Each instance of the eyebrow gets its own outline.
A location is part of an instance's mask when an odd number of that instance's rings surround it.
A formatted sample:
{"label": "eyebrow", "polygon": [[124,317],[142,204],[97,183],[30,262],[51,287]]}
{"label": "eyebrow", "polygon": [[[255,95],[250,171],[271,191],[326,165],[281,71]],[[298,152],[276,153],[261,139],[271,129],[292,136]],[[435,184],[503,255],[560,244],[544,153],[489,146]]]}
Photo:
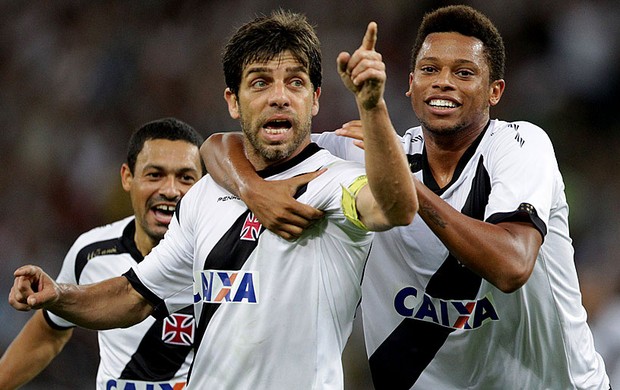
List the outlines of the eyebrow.
{"label": "eyebrow", "polygon": [[[144,166],[143,171],[145,171],[149,169],[154,169],[158,171],[165,171],[169,170],[160,165],[152,164],[148,164]],[[197,172],[198,172],[198,170],[192,167],[186,166],[187,167],[183,167],[176,169],[172,170],[176,173]]]}
{"label": "eyebrow", "polygon": [[[249,75],[253,73],[271,73],[273,72],[273,68],[261,66],[254,66],[249,68],[248,69],[246,75]],[[299,66],[288,67],[284,69],[288,73],[296,73],[300,72],[307,73],[306,67],[302,65],[297,65]]]}
{"label": "eyebrow", "polygon": [[[477,66],[477,65],[474,61],[463,59],[458,59],[454,60],[455,63],[460,65],[465,64],[472,64]],[[421,58],[417,61],[418,63],[422,61],[440,61],[440,59],[436,57],[425,57]]]}

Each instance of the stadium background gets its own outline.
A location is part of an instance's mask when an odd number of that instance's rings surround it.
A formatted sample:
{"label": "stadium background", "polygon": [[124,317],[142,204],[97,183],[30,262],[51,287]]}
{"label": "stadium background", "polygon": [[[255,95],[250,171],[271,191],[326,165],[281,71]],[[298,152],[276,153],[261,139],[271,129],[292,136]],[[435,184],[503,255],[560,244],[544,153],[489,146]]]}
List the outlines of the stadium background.
{"label": "stadium background", "polygon": [[[422,0],[364,1],[261,1],[239,0],[211,1],[37,1],[1,0],[0,7],[0,200],[4,211],[0,215],[0,296],[7,297],[15,267],[25,263],[37,263],[56,276],[65,253],[76,237],[85,230],[130,214],[130,202],[121,188],[118,174],[130,132],[143,123],[163,116],[175,116],[195,126],[205,137],[215,131],[238,130],[238,124],[229,118],[223,98],[224,81],[220,63],[220,49],[235,26],[279,6],[305,13],[316,27],[323,47],[324,81],[320,112],[314,122],[314,131],[330,130],[357,116],[353,98],[343,87],[335,71],[335,59],[340,50],[355,51],[370,19],[379,22],[378,47],[389,69],[386,95],[395,127],[401,132],[417,123],[405,96],[410,49],[418,23],[426,11],[455,2]],[[614,0],[582,1],[553,0],[489,1],[462,1],[484,11],[498,26],[507,46],[506,91],[500,105],[491,111],[494,118],[532,121],[550,134],[567,187],[576,259],[591,325],[618,303],[620,236],[619,174],[620,122],[618,113],[620,78],[620,3]],[[92,388],[98,359],[95,332],[78,330],[63,352],[42,375],[24,389],[63,389]],[[370,388],[358,322],[345,355],[347,390]],[[10,343],[31,314],[14,312],[3,297],[0,302],[0,353]]]}

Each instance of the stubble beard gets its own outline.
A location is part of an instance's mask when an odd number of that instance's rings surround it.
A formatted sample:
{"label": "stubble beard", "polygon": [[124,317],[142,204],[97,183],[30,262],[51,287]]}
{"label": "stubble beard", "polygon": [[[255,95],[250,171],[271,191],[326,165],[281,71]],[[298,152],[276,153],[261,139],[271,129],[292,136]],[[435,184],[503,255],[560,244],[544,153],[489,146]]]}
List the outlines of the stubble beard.
{"label": "stubble beard", "polygon": [[299,147],[305,140],[310,132],[311,125],[311,121],[309,120],[303,125],[296,126],[296,123],[292,123],[292,128],[294,133],[293,138],[285,142],[277,144],[266,144],[259,139],[258,135],[259,131],[251,131],[248,129],[252,129],[252,125],[242,119],[241,121],[242,129],[247,141],[254,150],[255,154],[263,159],[267,162],[273,163],[290,157]]}
{"label": "stubble beard", "polygon": [[465,123],[456,123],[455,125],[448,127],[435,127],[431,125],[427,122],[423,120],[420,120],[420,124],[424,130],[436,136],[445,136],[445,137],[460,133],[465,127]]}
{"label": "stubble beard", "polygon": [[[141,223],[142,229],[149,238],[153,244],[153,246],[157,245],[163,238],[169,227],[162,227],[160,226],[152,228],[144,217]],[[157,228],[160,227],[160,229]]]}

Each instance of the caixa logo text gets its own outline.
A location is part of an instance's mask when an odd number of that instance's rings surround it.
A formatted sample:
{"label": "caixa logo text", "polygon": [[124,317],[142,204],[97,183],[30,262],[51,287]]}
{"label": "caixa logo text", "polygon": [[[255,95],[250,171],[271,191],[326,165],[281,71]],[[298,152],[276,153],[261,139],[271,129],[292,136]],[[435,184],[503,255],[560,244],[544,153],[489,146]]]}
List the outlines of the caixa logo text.
{"label": "caixa logo text", "polygon": [[253,304],[258,303],[258,272],[254,271],[235,271],[213,270],[204,270],[194,273],[194,303],[200,302],[215,303],[246,303]]}
{"label": "caixa logo text", "polygon": [[396,295],[394,301],[394,308],[402,317],[408,317],[424,321],[435,323],[442,326],[454,329],[474,329],[479,327],[490,321],[500,320],[492,300],[492,296],[488,295],[476,300],[445,300],[434,298],[427,294],[419,294],[417,289],[413,287],[407,287],[400,290]]}
{"label": "caixa logo text", "polygon": [[116,380],[111,379],[107,381],[106,386],[106,390],[181,390],[185,388],[185,382],[169,383],[152,383],[137,381],[129,381],[120,379]]}

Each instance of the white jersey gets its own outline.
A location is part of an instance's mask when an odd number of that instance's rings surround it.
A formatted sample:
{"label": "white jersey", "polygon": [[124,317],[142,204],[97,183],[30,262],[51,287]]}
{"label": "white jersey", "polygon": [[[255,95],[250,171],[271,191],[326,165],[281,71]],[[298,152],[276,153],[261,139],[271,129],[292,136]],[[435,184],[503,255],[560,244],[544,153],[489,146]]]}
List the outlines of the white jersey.
{"label": "white jersey", "polygon": [[[97,375],[97,390],[149,390],[164,389],[181,390],[184,386],[193,356],[192,352],[195,323],[191,305],[180,312],[161,320],[150,317],[140,323],[128,328],[98,331],[100,362]],[[121,275],[133,266],[141,262],[143,258],[134,241],[135,223],[133,216],[114,223],[96,228],[81,235],[72,246],[67,254],[57,279],[58,283],[88,284]],[[50,326],[57,329],[66,329],[75,325],[49,312],[43,311]]]}
{"label": "white jersey", "polygon": [[327,171],[298,191],[296,199],[325,211],[327,215],[295,241],[287,241],[264,229],[242,201],[218,185],[208,174],[190,189],[180,203],[166,236],[147,258],[126,275],[136,289],[155,305],[155,314],[175,311],[177,307],[193,301],[198,322],[196,355],[188,382],[187,389],[343,389],[341,354],[351,331],[356,308],[360,301],[362,275],[373,234],[357,226],[343,215],[342,202],[343,190],[365,175],[361,164],[338,159],[315,144],[311,144],[292,160],[258,173],[268,179],[282,179],[328,167]]}
{"label": "white jersey", "polygon": [[[484,132],[464,154],[450,183],[444,188],[439,188],[428,168],[424,147],[424,137],[420,127],[409,129],[403,137],[403,145],[412,170],[416,177],[454,208],[471,217],[495,224],[504,221],[530,221],[545,237],[532,274],[525,286],[507,295],[460,264],[420,218],[416,217],[411,225],[377,233],[364,277],[362,307],[365,338],[373,379],[376,389],[609,389],[609,383],[601,357],[594,349],[591,332],[586,322],[586,311],[582,305],[568,224],[568,212],[563,183],[551,142],[542,129],[526,122],[509,123],[493,120]],[[355,149],[350,140],[326,133],[312,139],[329,150]]]}

